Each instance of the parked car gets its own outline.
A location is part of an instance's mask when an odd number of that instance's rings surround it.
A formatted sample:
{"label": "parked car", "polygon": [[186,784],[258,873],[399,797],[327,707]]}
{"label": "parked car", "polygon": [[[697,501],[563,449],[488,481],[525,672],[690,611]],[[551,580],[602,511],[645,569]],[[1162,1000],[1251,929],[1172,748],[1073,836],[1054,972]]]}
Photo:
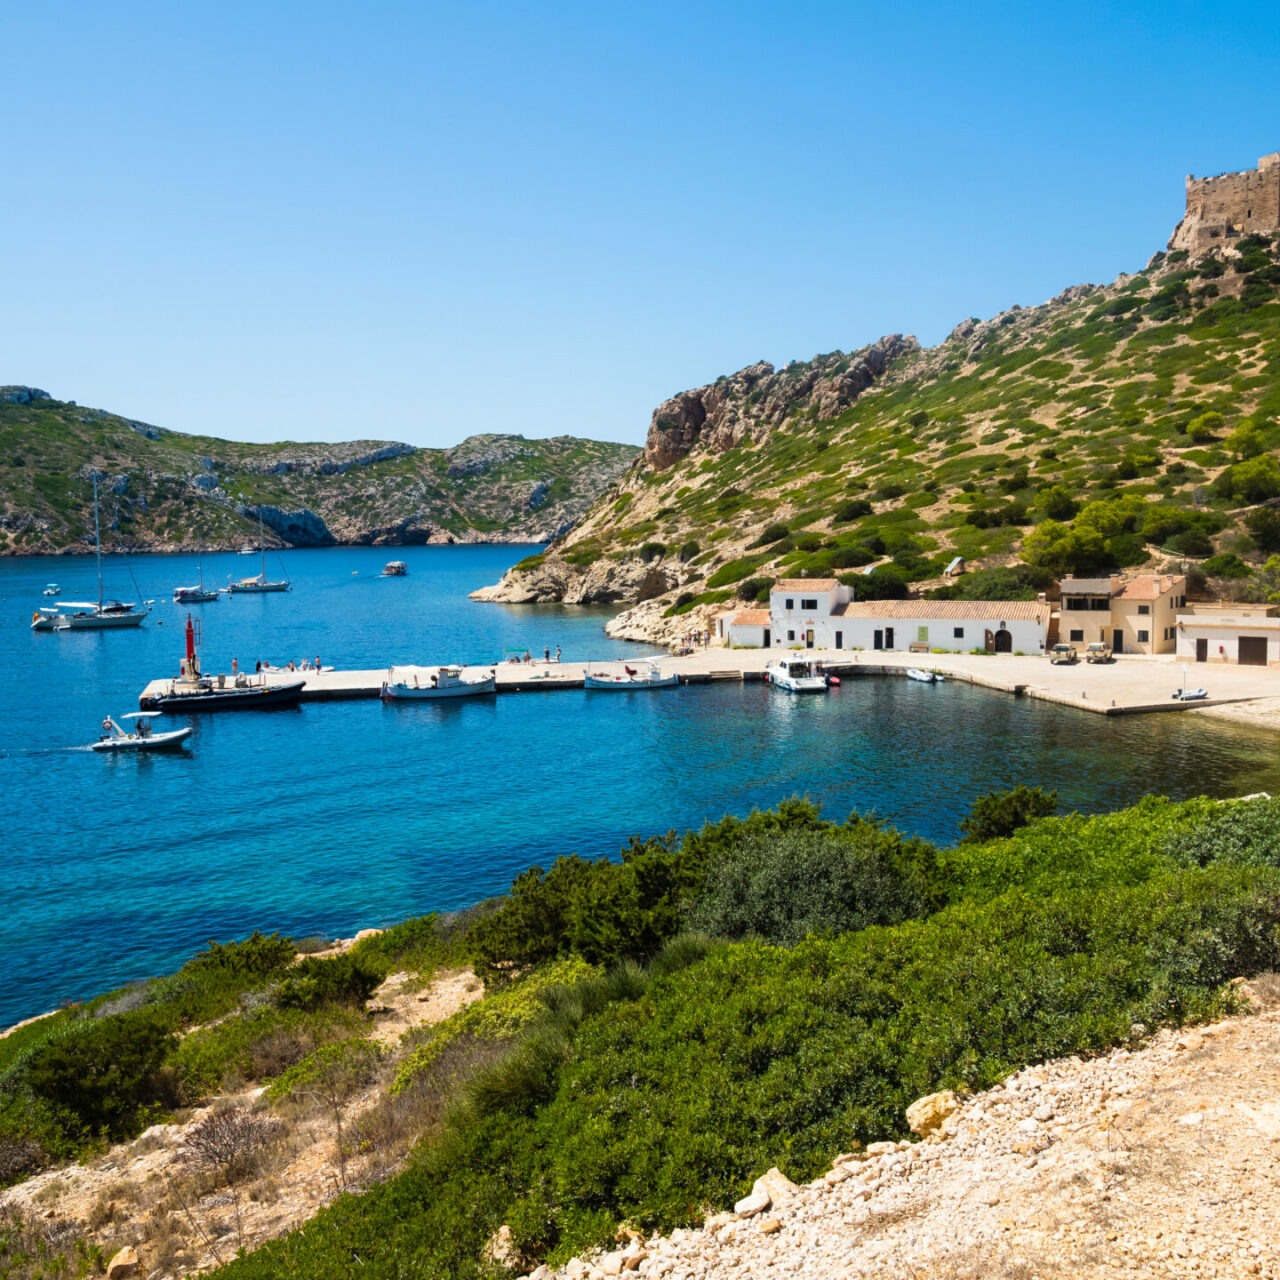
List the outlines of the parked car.
{"label": "parked car", "polygon": [[1086,647],[1085,653],[1086,663],[1106,663],[1112,661],[1112,651],[1110,646],[1103,642],[1091,642]]}
{"label": "parked car", "polygon": [[1066,643],[1059,643],[1054,645],[1050,651],[1050,663],[1056,665],[1065,664],[1074,664],[1077,660],[1078,655],[1073,645]]}

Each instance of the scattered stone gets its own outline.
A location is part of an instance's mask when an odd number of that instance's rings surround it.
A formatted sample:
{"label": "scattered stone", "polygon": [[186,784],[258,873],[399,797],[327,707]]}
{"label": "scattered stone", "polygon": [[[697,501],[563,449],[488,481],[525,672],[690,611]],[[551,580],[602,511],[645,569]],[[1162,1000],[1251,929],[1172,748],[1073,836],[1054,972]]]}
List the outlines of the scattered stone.
{"label": "scattered stone", "polygon": [[867,1157],[875,1157],[895,1153],[898,1148],[897,1142],[881,1141],[869,1144],[866,1149]]}
{"label": "scattered stone", "polygon": [[926,1136],[941,1126],[945,1120],[958,1110],[961,1102],[954,1091],[947,1090],[920,1098],[906,1109],[906,1117],[909,1128],[920,1136]]}
{"label": "scattered stone", "polygon": [[772,1201],[767,1191],[753,1189],[752,1193],[737,1202],[734,1207],[736,1218],[743,1219],[759,1215],[771,1207]]}
{"label": "scattered stone", "polygon": [[114,1255],[108,1264],[106,1272],[106,1280],[123,1280],[136,1274],[140,1266],[140,1260],[137,1250],[132,1246],[125,1246]]}
{"label": "scattered stone", "polygon": [[760,1233],[765,1235],[774,1234],[782,1230],[782,1224],[781,1220],[775,1217],[764,1219],[759,1223],[758,1230]]}

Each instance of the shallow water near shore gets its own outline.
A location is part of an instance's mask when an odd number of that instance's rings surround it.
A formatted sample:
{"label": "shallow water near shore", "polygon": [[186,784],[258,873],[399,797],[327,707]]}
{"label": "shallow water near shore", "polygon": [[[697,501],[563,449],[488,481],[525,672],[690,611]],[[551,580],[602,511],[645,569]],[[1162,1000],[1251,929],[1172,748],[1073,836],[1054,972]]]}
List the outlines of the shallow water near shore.
{"label": "shallow water near shore", "polygon": [[[85,750],[104,714],[131,711],[145,682],[177,671],[186,611],[169,602],[172,586],[196,581],[194,556],[107,560],[107,593],[134,599],[129,569],[155,609],[138,632],[34,634],[27,624],[46,581],[61,582],[64,600],[96,594],[92,558],[0,560],[0,807],[8,897],[0,928],[7,980],[0,988],[0,1025],[175,967],[210,938],[228,939],[258,929],[336,936],[435,909],[457,908],[506,889],[516,872],[566,853],[615,855],[628,836],[680,829],[805,792],[835,817],[867,809],[911,832],[949,843],[974,796],[1021,783],[1059,788],[1064,806],[1090,812],[1120,807],[1151,791],[1175,796],[1280,791],[1280,764],[1273,735],[1184,715],[1108,718],[956,684],[932,686],[891,678],[852,679],[826,697],[790,698],[761,685],[721,684],[648,693],[547,692],[402,706],[363,701],[161,720],[195,727],[189,752],[171,757],[102,757]],[[562,647],[566,661],[650,651],[604,638],[605,609],[479,605],[466,592],[496,580],[529,546],[288,551],[281,558],[296,588],[286,595],[226,598],[190,610],[203,620],[206,671],[317,656],[336,667],[379,668],[391,662],[494,661],[502,649]],[[205,559],[206,582],[257,571],[257,561],[225,554]],[[390,554],[409,563],[405,579],[375,577]]]}

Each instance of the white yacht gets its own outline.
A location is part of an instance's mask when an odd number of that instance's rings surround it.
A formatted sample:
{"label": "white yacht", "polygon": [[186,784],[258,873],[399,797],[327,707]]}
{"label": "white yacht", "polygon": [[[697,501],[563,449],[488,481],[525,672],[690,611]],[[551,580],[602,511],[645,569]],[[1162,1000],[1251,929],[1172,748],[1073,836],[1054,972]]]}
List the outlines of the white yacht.
{"label": "white yacht", "polygon": [[805,659],[780,659],[767,666],[766,675],[770,683],[775,687],[790,693],[815,693],[826,692],[828,688],[828,679],[824,674],[820,674],[812,661]]}
{"label": "white yacht", "polygon": [[[291,590],[291,583],[287,578],[280,580],[268,580],[265,563],[265,531],[259,518],[261,538],[260,548],[261,552],[261,570],[259,575],[243,578],[229,584],[229,593],[236,594],[284,592]],[[245,548],[241,547],[241,554],[245,554]]]}

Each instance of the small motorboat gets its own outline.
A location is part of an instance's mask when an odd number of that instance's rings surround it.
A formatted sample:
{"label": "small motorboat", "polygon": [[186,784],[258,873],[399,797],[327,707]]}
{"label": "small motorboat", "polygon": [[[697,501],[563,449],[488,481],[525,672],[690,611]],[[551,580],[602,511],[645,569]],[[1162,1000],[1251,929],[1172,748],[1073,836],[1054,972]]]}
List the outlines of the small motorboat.
{"label": "small motorboat", "polygon": [[400,701],[439,699],[492,694],[496,692],[496,671],[491,668],[468,676],[467,669],[457,664],[434,667],[414,668],[401,668],[402,676],[396,679],[396,667],[389,668],[387,680],[383,682],[380,695],[383,700]]}
{"label": "small motorboat", "polygon": [[1174,700],[1185,701],[1192,701],[1205,699],[1208,696],[1206,688],[1184,689],[1173,691],[1172,697]]}
{"label": "small motorboat", "polygon": [[134,722],[132,729],[127,729],[109,715],[102,722],[102,734],[98,740],[90,745],[90,749],[99,752],[119,752],[123,751],[144,752],[174,750],[180,749],[193,732],[189,726],[170,731],[154,732],[151,728],[151,712],[136,712],[119,717],[122,722]]}
{"label": "small motorboat", "polygon": [[585,689],[608,690],[654,689],[678,686],[678,674],[663,675],[655,659],[647,659],[644,669],[634,668],[624,662],[622,672],[593,672],[588,668],[584,676]]}
{"label": "small motorboat", "polygon": [[59,584],[55,583],[48,583],[46,587],[41,594],[46,597],[55,597],[61,595],[61,588]]}
{"label": "small motorboat", "polygon": [[174,587],[173,602],[177,604],[201,603],[218,601],[219,590],[205,589],[202,585],[197,586],[183,587]]}
{"label": "small motorboat", "polygon": [[397,577],[406,576],[408,571],[406,562],[396,560],[387,563],[384,567],[380,576],[384,577]]}
{"label": "small motorboat", "polygon": [[800,659],[785,660],[781,658],[766,667],[766,678],[774,686],[784,691],[792,693],[811,693],[826,692],[828,688],[828,680],[825,674],[820,673],[812,661]]}
{"label": "small motorboat", "polygon": [[257,554],[258,549],[253,545],[246,543],[241,546],[238,550],[238,554],[243,555],[252,555]]}
{"label": "small motorboat", "polygon": [[918,668],[910,668],[907,672],[908,678],[917,681],[927,683],[937,683],[942,682],[943,678],[941,674],[936,672]]}

